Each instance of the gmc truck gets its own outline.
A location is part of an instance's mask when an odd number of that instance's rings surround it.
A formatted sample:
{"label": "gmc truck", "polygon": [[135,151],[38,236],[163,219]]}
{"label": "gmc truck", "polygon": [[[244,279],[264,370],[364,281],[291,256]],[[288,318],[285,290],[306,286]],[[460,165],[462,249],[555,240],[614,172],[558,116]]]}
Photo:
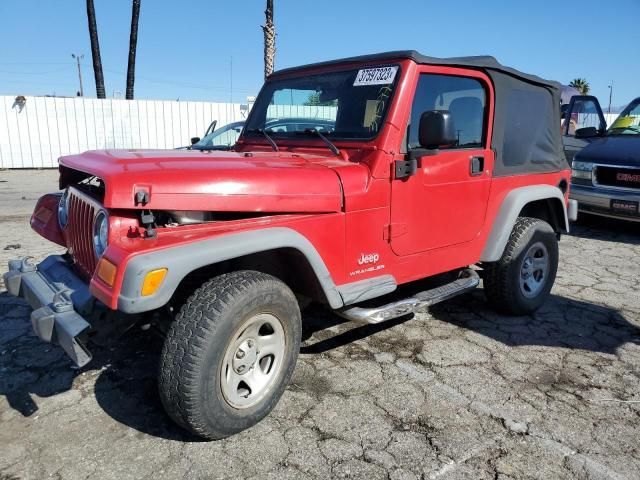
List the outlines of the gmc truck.
{"label": "gmc truck", "polygon": [[633,99],[608,128],[598,100],[592,96],[574,96],[567,108],[563,125],[563,135],[566,156],[572,167],[572,185],[571,198],[578,202],[580,214],[593,215],[631,221],[640,222],[640,98]]}
{"label": "gmc truck", "polygon": [[[127,325],[150,317],[165,337],[159,365],[159,393],[166,411],[181,427],[210,440],[226,437],[256,424],[274,408],[292,376],[301,342],[301,306],[315,300],[354,322],[376,323],[422,311],[432,305],[482,285],[489,303],[502,312],[521,316],[535,311],[548,297],[558,269],[558,242],[578,208],[569,198],[570,172],[561,144],[559,84],[500,65],[493,57],[433,58],[411,51],[398,51],[331,61],[277,71],[266,80],[233,151],[193,150],[150,151],[144,150],[94,151],[59,158],[59,192],[40,197],[31,219],[31,227],[43,237],[67,248],[66,254],[50,256],[37,265],[29,257],[11,261],[4,279],[7,290],[30,303],[33,328],[40,339],[60,345],[79,367],[90,362],[89,341],[106,326]],[[300,117],[318,120],[322,128],[273,129],[265,125]],[[426,279],[434,281],[430,288],[412,289]]]}

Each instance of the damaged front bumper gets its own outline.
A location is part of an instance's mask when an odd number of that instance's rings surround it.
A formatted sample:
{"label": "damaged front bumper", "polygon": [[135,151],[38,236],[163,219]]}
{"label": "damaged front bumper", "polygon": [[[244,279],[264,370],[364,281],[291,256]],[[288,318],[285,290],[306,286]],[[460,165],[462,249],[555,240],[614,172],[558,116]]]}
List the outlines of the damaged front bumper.
{"label": "damaged front bumper", "polygon": [[53,254],[37,265],[28,258],[9,261],[9,271],[3,275],[5,285],[9,293],[25,299],[33,309],[31,320],[34,332],[43,340],[61,346],[74,363],[80,367],[86,365],[92,357],[85,344],[87,333],[91,326],[83,316],[92,310],[94,301],[87,284],[76,275],[62,256]]}

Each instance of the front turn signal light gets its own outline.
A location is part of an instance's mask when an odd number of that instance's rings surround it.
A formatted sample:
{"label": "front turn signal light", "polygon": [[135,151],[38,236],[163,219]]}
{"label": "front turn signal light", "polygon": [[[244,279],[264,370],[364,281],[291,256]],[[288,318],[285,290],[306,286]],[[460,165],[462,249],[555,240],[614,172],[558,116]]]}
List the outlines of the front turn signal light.
{"label": "front turn signal light", "polygon": [[154,294],[158,290],[166,276],[168,269],[166,268],[162,268],[148,272],[145,277],[142,285],[141,296],[148,296]]}
{"label": "front turn signal light", "polygon": [[105,258],[103,257],[100,261],[98,267],[97,276],[105,283],[110,287],[114,286],[116,275],[116,266]]}

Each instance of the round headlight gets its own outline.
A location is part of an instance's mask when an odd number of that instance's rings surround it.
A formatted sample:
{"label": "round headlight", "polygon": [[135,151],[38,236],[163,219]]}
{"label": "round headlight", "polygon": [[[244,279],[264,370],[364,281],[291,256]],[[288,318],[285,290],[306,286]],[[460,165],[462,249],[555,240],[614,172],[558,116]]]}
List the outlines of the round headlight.
{"label": "round headlight", "polygon": [[95,252],[98,257],[101,257],[107,247],[108,239],[108,219],[107,215],[104,211],[100,211],[96,216],[94,221],[93,234],[93,241]]}
{"label": "round headlight", "polygon": [[65,228],[68,222],[68,203],[69,199],[68,190],[65,190],[62,195],[59,201],[58,208],[58,218],[59,226],[63,229]]}

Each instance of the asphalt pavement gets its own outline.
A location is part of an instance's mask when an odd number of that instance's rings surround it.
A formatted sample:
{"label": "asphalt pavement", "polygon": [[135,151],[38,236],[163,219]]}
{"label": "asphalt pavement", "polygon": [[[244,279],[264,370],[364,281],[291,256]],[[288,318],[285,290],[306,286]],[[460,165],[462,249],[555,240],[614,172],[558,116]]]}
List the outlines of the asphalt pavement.
{"label": "asphalt pavement", "polygon": [[[320,306],[313,305],[303,314],[304,342],[293,380],[274,412],[254,428],[226,440],[205,443],[181,430],[166,417],[157,394],[156,371],[162,339],[150,331],[135,330],[118,341],[93,348],[94,361],[84,368],[75,370],[59,348],[39,341],[31,331],[29,306],[0,289],[0,479],[187,478],[325,479],[330,478],[391,479],[640,479],[640,225],[591,218],[578,224],[561,242],[561,264],[551,300],[535,316],[511,317],[495,314],[485,303],[482,289],[433,307],[430,312],[377,325],[359,326],[348,323]],[[39,194],[57,189],[56,171],[0,172],[0,271],[9,259],[30,254],[39,259],[62,250],[29,230],[28,217]]]}

